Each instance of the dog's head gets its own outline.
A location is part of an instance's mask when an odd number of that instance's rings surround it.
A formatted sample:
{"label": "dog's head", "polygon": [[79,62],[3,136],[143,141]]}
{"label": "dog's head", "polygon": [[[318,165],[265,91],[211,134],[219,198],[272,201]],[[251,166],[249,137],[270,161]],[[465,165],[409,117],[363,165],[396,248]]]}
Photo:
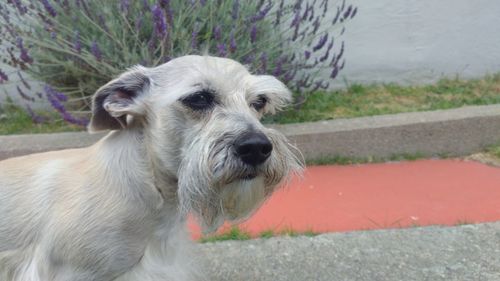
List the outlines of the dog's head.
{"label": "dog's head", "polygon": [[178,179],[178,200],[183,211],[194,211],[207,231],[213,231],[226,219],[232,221],[244,219],[266,199],[279,184],[292,172],[300,170],[301,164],[287,139],[277,131],[264,127],[259,121],[263,115],[277,112],[291,100],[291,94],[284,84],[272,76],[251,74],[241,64],[229,59],[204,56],[184,56],[154,68],[134,67],[99,89],[93,98],[93,115],[89,128],[94,131],[108,129],[113,130],[139,128],[143,131],[145,144],[153,154],[155,164],[162,171]]}

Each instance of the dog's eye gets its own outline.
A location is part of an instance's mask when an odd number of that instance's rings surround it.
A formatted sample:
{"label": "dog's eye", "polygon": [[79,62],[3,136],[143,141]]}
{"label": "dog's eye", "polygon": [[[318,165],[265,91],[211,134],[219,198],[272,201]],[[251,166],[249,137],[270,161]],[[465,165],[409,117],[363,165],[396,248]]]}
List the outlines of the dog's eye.
{"label": "dog's eye", "polygon": [[198,92],[188,96],[183,99],[182,98],[182,103],[191,108],[195,110],[204,110],[209,108],[213,106],[214,104],[214,97],[212,93],[208,91],[204,90],[199,92]]}
{"label": "dog's eye", "polygon": [[251,103],[251,106],[255,108],[256,111],[259,111],[263,109],[267,103],[267,98],[264,96],[259,96],[257,100]]}

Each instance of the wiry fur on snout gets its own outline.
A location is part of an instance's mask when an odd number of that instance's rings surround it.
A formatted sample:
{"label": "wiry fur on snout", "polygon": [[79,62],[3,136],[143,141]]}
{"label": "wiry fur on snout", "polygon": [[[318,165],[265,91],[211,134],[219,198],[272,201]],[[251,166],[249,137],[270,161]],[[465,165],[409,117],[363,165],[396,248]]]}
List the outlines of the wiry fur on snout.
{"label": "wiry fur on snout", "polygon": [[[225,220],[236,221],[247,218],[274,190],[290,173],[300,171],[300,162],[296,157],[296,150],[280,132],[260,126],[255,129],[265,134],[272,144],[274,149],[269,159],[263,164],[255,167],[244,164],[235,154],[233,142],[241,135],[248,131],[248,122],[228,113],[219,113],[214,116],[215,121],[211,121],[209,127],[205,127],[203,131],[197,132],[192,135],[179,169],[179,198],[181,208],[186,211],[194,211],[199,217],[206,232],[215,231]],[[241,180],[247,174],[257,174],[257,178],[250,180]]]}
{"label": "wiry fur on snout", "polygon": [[[187,213],[194,213],[207,231],[214,231],[224,220],[235,221],[247,218],[289,174],[300,170],[301,165],[294,147],[279,132],[263,127],[259,120],[264,114],[273,113],[287,104],[291,98],[290,93],[282,83],[272,76],[252,75],[240,64],[228,59],[209,57],[185,56],[154,68],[134,67],[99,89],[93,97],[92,119],[89,127],[90,131],[112,130],[108,135],[91,147],[38,154],[0,161],[0,281],[157,281],[198,279],[185,228]],[[272,144],[273,150],[266,160],[254,165],[246,164],[234,148],[247,133],[260,133]]]}

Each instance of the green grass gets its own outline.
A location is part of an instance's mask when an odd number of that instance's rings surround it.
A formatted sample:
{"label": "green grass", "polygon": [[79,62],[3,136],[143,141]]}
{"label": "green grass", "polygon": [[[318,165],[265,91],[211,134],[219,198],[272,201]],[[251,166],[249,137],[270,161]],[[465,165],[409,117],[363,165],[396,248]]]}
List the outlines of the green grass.
{"label": "green grass", "polygon": [[[248,240],[254,238],[247,232],[243,230],[236,226],[233,226],[226,232],[219,234],[203,237],[198,241],[202,243],[223,241],[232,240],[240,240],[238,241]],[[256,237],[265,239],[274,237],[279,236],[291,236],[289,237],[306,236],[311,237],[320,234],[311,230],[302,232],[299,232],[292,229],[285,229],[278,232],[271,230],[267,230],[263,231]]]}
{"label": "green grass", "polygon": [[231,229],[224,233],[210,236],[201,238],[199,241],[202,243],[213,242],[231,240],[247,240],[251,239],[251,237],[249,233],[243,230],[242,230],[236,226],[232,226]]}
{"label": "green grass", "polygon": [[[470,80],[452,79],[443,79],[433,85],[415,86],[402,86],[395,84],[373,85],[361,85],[357,84],[349,85],[346,90],[340,90],[329,93],[321,92],[315,92],[308,97],[300,110],[291,108],[275,116],[269,116],[264,119],[264,123],[289,123],[315,121],[339,118],[346,118],[417,111],[455,108],[467,105],[483,105],[500,103],[500,73],[488,76],[481,79]],[[22,109],[11,105],[7,106],[0,106],[0,130],[0,135],[11,134],[36,133],[45,133],[82,130],[83,128],[66,124],[52,113],[42,113],[42,115],[49,116],[52,121],[41,124],[33,124],[29,115]],[[353,161],[351,159],[343,159],[339,158],[334,161],[343,162]]]}
{"label": "green grass", "polygon": [[43,112],[36,112],[48,120],[47,121],[39,124],[33,122],[31,116],[22,108],[12,105],[2,105],[0,108],[0,135],[19,134],[48,133],[83,130],[84,128],[66,123],[55,113]]}
{"label": "green grass", "polygon": [[[329,156],[315,159],[311,159],[306,161],[306,165],[351,165],[355,164],[378,163],[388,162],[403,161],[413,161],[422,159],[427,158],[423,154],[419,153],[413,154],[395,154],[389,157],[385,158],[372,157],[366,158],[354,158],[339,156]],[[447,158],[444,155],[439,158]]]}
{"label": "green grass", "polygon": [[499,144],[491,146],[492,147],[487,148],[486,153],[490,154],[490,155],[499,159],[500,159],[500,142]]}
{"label": "green grass", "polygon": [[355,84],[351,85],[345,90],[341,90],[330,93],[316,92],[309,96],[299,112],[292,108],[275,116],[267,117],[264,122],[287,123],[305,122],[341,118],[346,118],[387,114],[455,108],[467,105],[483,105],[500,103],[500,73],[488,76],[481,79],[470,80],[450,79],[443,79],[433,85],[415,86],[402,86],[395,84],[371,85],[363,85]]}

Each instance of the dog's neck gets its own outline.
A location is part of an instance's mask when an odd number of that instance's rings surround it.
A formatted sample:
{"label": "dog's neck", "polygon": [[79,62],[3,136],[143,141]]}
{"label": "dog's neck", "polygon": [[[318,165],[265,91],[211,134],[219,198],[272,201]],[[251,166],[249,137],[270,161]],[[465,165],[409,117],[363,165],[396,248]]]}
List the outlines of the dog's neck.
{"label": "dog's neck", "polygon": [[163,202],[172,205],[176,205],[177,197],[177,178],[173,175],[161,167],[160,163],[152,150],[147,144],[147,137],[140,128],[130,128],[117,131],[112,131],[98,143],[98,153],[105,166],[111,169],[115,169],[114,173],[123,173],[122,179],[127,179],[127,182],[118,182],[117,185],[137,185],[137,188],[153,189],[158,192],[163,200],[167,200],[170,202]]}

